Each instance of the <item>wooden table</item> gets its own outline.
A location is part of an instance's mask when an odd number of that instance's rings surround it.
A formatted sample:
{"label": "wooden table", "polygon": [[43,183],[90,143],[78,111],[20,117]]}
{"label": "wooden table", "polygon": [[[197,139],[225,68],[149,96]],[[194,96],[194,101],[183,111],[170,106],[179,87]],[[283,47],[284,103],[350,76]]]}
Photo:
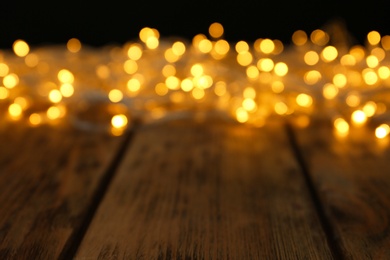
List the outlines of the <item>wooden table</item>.
{"label": "wooden table", "polygon": [[325,122],[313,122],[305,129],[281,120],[269,121],[261,129],[215,119],[197,120],[184,119],[136,125],[123,135],[116,137],[104,132],[80,130],[66,124],[31,127],[18,122],[0,123],[0,259],[272,259],[390,259],[390,150],[387,140],[377,140],[369,128],[354,129],[349,136],[342,138],[335,136],[330,125]]}

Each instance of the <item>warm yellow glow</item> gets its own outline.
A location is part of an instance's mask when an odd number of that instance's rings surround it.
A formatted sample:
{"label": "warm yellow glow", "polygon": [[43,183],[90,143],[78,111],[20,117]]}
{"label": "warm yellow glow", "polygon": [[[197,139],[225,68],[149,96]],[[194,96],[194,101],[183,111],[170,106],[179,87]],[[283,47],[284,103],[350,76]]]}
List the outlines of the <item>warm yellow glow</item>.
{"label": "warm yellow glow", "polygon": [[295,125],[301,128],[303,128],[307,127],[310,123],[310,117],[306,115],[301,115],[297,117],[294,121]]}
{"label": "warm yellow glow", "polygon": [[253,99],[249,98],[245,98],[242,102],[242,107],[246,110],[250,112],[252,112],[256,110],[257,109],[257,105]]}
{"label": "warm yellow glow", "polygon": [[352,122],[357,125],[359,125],[363,124],[367,121],[367,117],[365,113],[361,110],[356,110],[352,113],[351,118]]}
{"label": "warm yellow glow", "polygon": [[318,56],[317,52],[313,51],[309,51],[305,53],[304,58],[304,62],[308,65],[312,65],[310,66],[317,64],[319,60],[319,54]]}
{"label": "warm yellow glow", "polygon": [[334,126],[337,131],[338,132],[342,134],[345,134],[349,132],[349,126],[348,122],[347,122],[342,118],[338,118],[334,120]]}
{"label": "warm yellow glow", "polygon": [[124,70],[127,74],[131,75],[138,71],[138,65],[136,61],[129,59],[130,60],[126,60],[123,65]]}
{"label": "warm yellow glow", "polygon": [[377,57],[373,55],[370,55],[366,57],[366,63],[368,67],[373,68],[377,67],[379,63],[379,61]]}
{"label": "warm yellow glow", "polygon": [[127,85],[127,89],[131,92],[135,92],[139,91],[141,87],[141,83],[139,79],[135,78],[132,78],[128,80]]}
{"label": "warm yellow glow", "polygon": [[139,37],[142,42],[146,43],[148,40],[149,39],[153,37],[158,39],[159,38],[159,34],[158,30],[157,30],[153,28],[145,27],[141,29],[139,33]]}
{"label": "warm yellow glow", "polygon": [[99,65],[98,67],[97,65],[96,71],[96,75],[101,79],[107,79],[110,75],[110,69],[105,65]]}
{"label": "warm yellow glow", "polygon": [[25,56],[29,53],[30,49],[28,44],[25,41],[21,40],[16,40],[13,44],[13,50],[16,55],[20,57],[24,57]]}
{"label": "warm yellow glow", "polygon": [[32,113],[29,117],[29,121],[31,125],[35,126],[40,124],[41,122],[42,124],[42,116],[40,114],[36,113]]}
{"label": "warm yellow glow", "polygon": [[48,95],[49,100],[53,103],[59,103],[62,99],[62,95],[60,91],[56,89],[54,89],[49,92],[49,97]]}
{"label": "warm yellow glow", "polygon": [[202,39],[199,43],[198,47],[200,52],[205,53],[209,53],[212,49],[213,46],[210,40],[206,39]]}
{"label": "warm yellow glow", "polygon": [[3,78],[3,85],[9,89],[11,89],[15,87],[19,82],[19,78],[16,74],[12,73],[7,75]]}
{"label": "warm yellow glow", "polygon": [[223,36],[224,30],[223,25],[217,22],[213,22],[209,27],[209,30],[208,30],[211,37],[215,38],[219,38]]}
{"label": "warm yellow glow", "polygon": [[347,82],[347,78],[344,74],[338,73],[333,76],[333,80],[332,80],[334,85],[340,88],[342,88],[346,86]]}
{"label": "warm yellow glow", "polygon": [[153,37],[149,37],[146,41],[145,43],[147,47],[147,48],[152,49],[152,50],[157,48],[159,45],[159,39],[157,37],[151,36]]}
{"label": "warm yellow glow", "polygon": [[165,60],[171,63],[173,63],[179,60],[180,58],[180,56],[175,54],[172,48],[168,48],[164,53],[164,56]]}
{"label": "warm yellow glow", "polygon": [[26,57],[25,55],[25,63],[28,67],[32,68],[36,67],[39,63],[39,59],[38,55],[37,55],[33,53],[29,53]]}
{"label": "warm yellow glow", "polygon": [[259,71],[257,67],[253,65],[249,66],[248,66],[246,70],[246,74],[248,78],[253,79],[257,79],[259,76]]}
{"label": "warm yellow glow", "polygon": [[194,98],[194,99],[199,100],[203,98],[204,98],[205,94],[205,91],[201,88],[193,88],[192,92],[191,93]]}
{"label": "warm yellow glow", "polygon": [[378,81],[378,76],[375,71],[374,71],[370,69],[366,69],[362,71],[364,82],[368,85],[375,85]]}
{"label": "warm yellow glow", "polygon": [[4,100],[4,99],[8,98],[9,94],[9,93],[8,89],[2,86],[0,86],[0,100]]}
{"label": "warm yellow glow", "polygon": [[272,54],[277,55],[283,52],[284,48],[284,46],[282,42],[283,41],[277,40],[273,40],[274,44],[274,46],[275,46],[273,51]]}
{"label": "warm yellow glow", "polygon": [[279,115],[283,115],[287,113],[288,111],[288,107],[285,103],[280,101],[281,102],[277,102],[274,106],[274,109],[277,114]]}
{"label": "warm yellow glow", "polygon": [[382,80],[387,79],[390,77],[390,71],[389,67],[385,66],[381,66],[380,68],[379,66],[377,73],[378,71],[378,74],[379,78],[384,79]]}
{"label": "warm yellow glow", "polygon": [[26,110],[29,106],[30,105],[30,101],[25,97],[19,96],[14,99],[14,103],[18,104],[23,109],[21,110]]}
{"label": "warm yellow glow", "polygon": [[274,42],[270,39],[265,39],[260,42],[260,48],[261,52],[266,53],[264,54],[269,54],[273,52],[275,48],[275,46]]}
{"label": "warm yellow glow", "polygon": [[330,62],[336,59],[338,55],[338,53],[337,49],[333,46],[327,46],[322,50],[321,55],[321,59],[326,62]]}
{"label": "warm yellow glow", "polygon": [[386,56],[386,54],[385,50],[379,47],[378,47],[371,49],[371,55],[375,56],[378,60],[379,62],[383,60]]}
{"label": "warm yellow glow", "polygon": [[219,40],[215,43],[214,47],[215,51],[220,55],[226,55],[230,49],[230,47],[229,43],[225,40]]}
{"label": "warm yellow glow", "polygon": [[329,41],[329,35],[324,31],[320,29],[317,29],[311,32],[313,33],[310,34],[310,38],[313,43],[319,46],[323,46],[327,44]]}
{"label": "warm yellow glow", "polygon": [[323,96],[327,99],[334,99],[337,95],[339,92],[339,88],[334,85],[335,84],[330,83],[326,83],[323,87]]}
{"label": "warm yellow glow", "polygon": [[16,103],[12,103],[10,106],[9,104],[8,111],[11,116],[12,117],[16,118],[20,117],[23,111],[21,106],[20,105]]}
{"label": "warm yellow glow", "polygon": [[61,69],[58,73],[57,76],[58,80],[62,83],[68,83],[72,84],[74,81],[74,76],[69,70],[65,69]]}
{"label": "warm yellow glow", "polygon": [[244,53],[239,53],[237,56],[237,62],[242,66],[247,66],[252,63],[253,58],[252,54],[249,52],[242,52]]}
{"label": "warm yellow glow", "polygon": [[53,120],[60,118],[61,114],[61,110],[56,106],[53,106],[49,107],[46,113],[48,118],[48,119]]}
{"label": "warm yellow glow", "polygon": [[277,62],[274,67],[274,73],[278,76],[282,77],[286,75],[288,72],[288,67],[286,63],[282,62]]}
{"label": "warm yellow glow", "polygon": [[236,43],[235,48],[235,49],[237,53],[241,53],[248,52],[249,50],[249,46],[247,42],[243,41],[240,41]]}
{"label": "warm yellow glow", "polygon": [[3,63],[0,62],[0,77],[5,77],[9,72],[9,66],[7,64]]}
{"label": "warm yellow glow", "polygon": [[164,66],[162,70],[162,74],[166,77],[173,76],[176,74],[176,70],[175,66],[171,65],[172,64],[168,64]]}
{"label": "warm yellow glow", "polygon": [[283,91],[285,87],[284,88],[284,83],[280,81],[274,81],[273,83],[272,81],[271,88],[273,92],[278,94],[279,93],[283,92]]}
{"label": "warm yellow glow", "polygon": [[269,72],[274,68],[274,63],[272,59],[268,58],[262,58],[258,60],[257,65],[257,66],[260,71],[264,71]]}
{"label": "warm yellow glow", "polygon": [[378,126],[375,130],[375,136],[380,139],[382,139],[389,135],[390,131],[390,126],[387,124],[382,124]]}
{"label": "warm yellow glow", "polygon": [[218,83],[217,81],[214,87],[214,93],[218,96],[220,97],[226,94],[226,82],[222,81],[218,81]]}
{"label": "warm yellow glow", "polygon": [[68,83],[63,83],[60,87],[60,91],[62,95],[62,96],[67,97],[71,97],[74,93],[74,88],[72,84]]}
{"label": "warm yellow glow", "polygon": [[207,38],[204,34],[198,34],[194,36],[192,40],[192,43],[193,47],[198,48],[200,41]]}
{"label": "warm yellow glow", "polygon": [[313,98],[309,95],[302,93],[298,95],[297,94],[296,101],[299,106],[305,107],[309,107],[311,106],[313,102]]}
{"label": "warm yellow glow", "polygon": [[198,77],[202,75],[204,72],[203,66],[200,64],[194,64],[191,68],[191,73],[194,77]]}
{"label": "warm yellow glow", "polygon": [[184,54],[186,50],[186,47],[184,43],[180,41],[177,41],[173,43],[172,47],[172,51],[175,55],[180,56]]}
{"label": "warm yellow glow", "polygon": [[69,39],[67,43],[67,47],[68,51],[73,52],[71,53],[76,53],[80,51],[82,46],[80,40],[79,40],[76,38],[72,38],[70,39]]}
{"label": "warm yellow glow", "polygon": [[302,30],[298,30],[293,33],[292,38],[293,43],[297,46],[302,46],[306,43],[308,38],[306,32]]}
{"label": "warm yellow glow", "polygon": [[113,89],[109,91],[108,98],[109,98],[111,102],[115,103],[119,102],[123,99],[123,95],[122,91],[121,91],[118,89]]}
{"label": "warm yellow glow", "polygon": [[213,81],[212,77],[211,77],[207,75],[201,75],[203,76],[195,77],[193,79],[193,84],[198,87],[204,89],[211,87]]}
{"label": "warm yellow glow", "polygon": [[236,114],[236,118],[238,122],[243,123],[247,122],[249,118],[248,112],[244,109],[244,108],[241,107],[237,108],[235,114]]}
{"label": "warm yellow glow", "polygon": [[181,82],[181,89],[186,92],[187,92],[191,91],[194,87],[193,81],[191,79],[187,78],[185,80],[184,78]]}
{"label": "warm yellow glow", "polygon": [[155,90],[156,94],[160,96],[164,96],[168,93],[169,89],[167,87],[165,83],[158,83],[157,85],[156,83]]}
{"label": "warm yellow glow", "polygon": [[254,99],[256,96],[256,90],[252,87],[246,87],[243,92],[243,97],[247,99]]}
{"label": "warm yellow glow", "polygon": [[347,54],[343,55],[340,59],[340,64],[344,66],[352,66],[356,65],[356,59],[353,55],[349,54]]}
{"label": "warm yellow glow", "polygon": [[357,107],[360,103],[361,100],[359,96],[355,94],[349,94],[346,99],[346,102],[348,106],[353,107]]}
{"label": "warm yellow glow", "polygon": [[142,56],[143,53],[142,48],[140,44],[135,43],[131,45],[130,45],[128,49],[127,54],[130,59],[135,61],[139,60]]}
{"label": "warm yellow glow", "polygon": [[174,76],[170,76],[166,78],[165,83],[168,88],[172,90],[178,90],[180,87],[180,82],[179,78],[178,78]]}
{"label": "warm yellow glow", "polygon": [[367,35],[367,39],[369,44],[371,45],[375,45],[379,44],[381,40],[381,36],[379,32],[375,31],[370,31]]}
{"label": "warm yellow glow", "polygon": [[113,116],[111,120],[111,125],[115,128],[124,128],[128,124],[128,120],[126,116],[123,114],[120,114]]}
{"label": "warm yellow glow", "polygon": [[375,115],[377,108],[377,107],[376,103],[372,101],[368,101],[363,107],[362,109],[364,113],[365,113],[367,117],[371,117]]}
{"label": "warm yellow glow", "polygon": [[381,44],[384,50],[388,51],[389,49],[390,51],[390,35],[386,35],[382,37],[381,40]]}
{"label": "warm yellow glow", "polygon": [[307,72],[304,74],[304,79],[305,83],[309,85],[313,85],[317,83],[320,79],[321,81],[322,76],[320,72],[316,70],[312,70]]}
{"label": "warm yellow glow", "polygon": [[356,62],[360,62],[363,58],[364,60],[365,54],[365,50],[363,46],[357,45],[350,48],[350,53],[356,60]]}

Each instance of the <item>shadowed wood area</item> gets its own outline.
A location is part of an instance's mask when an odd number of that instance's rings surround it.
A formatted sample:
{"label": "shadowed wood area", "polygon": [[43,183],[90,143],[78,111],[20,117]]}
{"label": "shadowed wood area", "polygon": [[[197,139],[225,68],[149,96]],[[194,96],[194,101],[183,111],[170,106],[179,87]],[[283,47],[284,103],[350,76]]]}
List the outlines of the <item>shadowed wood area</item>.
{"label": "shadowed wood area", "polygon": [[76,238],[76,234],[80,228],[87,214],[95,192],[107,169],[118,149],[123,138],[113,137],[101,133],[81,132],[62,126],[42,126],[35,128],[17,123],[2,125],[0,131],[0,141],[1,145],[0,153],[0,259],[58,259],[63,250],[69,250]]}
{"label": "shadowed wood area", "polygon": [[330,251],[297,162],[292,154],[286,133],[282,124],[268,124],[263,128],[250,128],[245,126],[214,122],[210,123],[171,122],[158,125],[144,126],[135,133],[134,138],[82,242],[75,259],[292,259],[332,259]]}
{"label": "shadowed wood area", "polygon": [[297,144],[302,154],[303,160],[324,208],[325,213],[333,229],[334,238],[346,259],[390,259],[390,166],[389,162],[390,152],[387,139],[381,140],[374,137],[374,129],[368,127],[355,127],[350,130],[350,135],[343,137],[338,137],[334,134],[330,125],[323,123],[316,123],[307,129],[295,129],[294,133],[297,138]]}

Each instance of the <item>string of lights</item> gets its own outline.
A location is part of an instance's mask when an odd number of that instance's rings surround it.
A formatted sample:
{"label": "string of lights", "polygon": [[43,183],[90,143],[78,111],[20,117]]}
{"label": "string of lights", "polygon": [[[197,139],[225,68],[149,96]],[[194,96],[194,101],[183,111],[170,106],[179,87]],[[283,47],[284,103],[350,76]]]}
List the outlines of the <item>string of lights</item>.
{"label": "string of lights", "polygon": [[292,43],[288,45],[276,39],[260,38],[253,42],[243,40],[233,43],[225,41],[223,24],[216,22],[210,25],[208,35],[196,34],[191,41],[177,37],[163,38],[156,28],[144,27],[139,33],[139,38],[129,41],[122,45],[109,45],[102,47],[85,46],[76,38],[69,39],[66,44],[41,46],[33,48],[23,39],[16,40],[10,50],[0,50],[0,108],[4,116],[2,122],[24,122],[33,128],[43,124],[54,124],[66,120],[76,127],[92,130],[107,130],[118,136],[131,127],[133,120],[148,122],[195,114],[212,114],[255,127],[262,127],[269,119],[289,118],[302,127],[308,126],[313,118],[330,119],[337,134],[347,135],[352,128],[370,124],[374,126],[376,138],[384,138],[390,133],[388,108],[390,101],[389,93],[390,85],[390,36],[381,34],[374,30],[368,33],[365,45],[348,45],[343,34],[336,35],[320,28],[308,33],[297,29],[291,36]]}

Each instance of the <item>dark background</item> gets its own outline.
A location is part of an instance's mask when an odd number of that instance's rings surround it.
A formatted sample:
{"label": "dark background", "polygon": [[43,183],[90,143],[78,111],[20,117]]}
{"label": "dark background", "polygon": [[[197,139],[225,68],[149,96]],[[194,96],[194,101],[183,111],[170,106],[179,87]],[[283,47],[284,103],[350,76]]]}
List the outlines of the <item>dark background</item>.
{"label": "dark background", "polygon": [[261,0],[221,1],[153,1],[149,0],[135,1],[97,1],[93,3],[87,3],[81,0],[77,1],[53,1],[45,3],[30,1],[23,3],[16,1],[1,2],[0,7],[0,48],[10,48],[15,39],[24,39],[31,45],[39,45],[57,43],[64,43],[72,37],[77,37],[85,44],[100,46],[108,44],[122,43],[137,38],[139,30],[146,26],[155,28],[160,31],[161,37],[178,36],[190,39],[196,34],[201,33],[207,34],[208,26],[215,21],[222,23],[225,29],[225,39],[232,41],[244,40],[253,41],[258,38],[267,38],[278,39],[286,43],[290,42],[292,33],[298,29],[304,30],[308,33],[317,28],[323,28],[327,24],[336,20],[343,24],[356,43],[364,44],[366,34],[372,30],[377,30],[383,35],[390,34],[389,18],[390,12],[388,1],[352,2],[321,1],[315,0],[282,2],[277,0],[265,1]]}

